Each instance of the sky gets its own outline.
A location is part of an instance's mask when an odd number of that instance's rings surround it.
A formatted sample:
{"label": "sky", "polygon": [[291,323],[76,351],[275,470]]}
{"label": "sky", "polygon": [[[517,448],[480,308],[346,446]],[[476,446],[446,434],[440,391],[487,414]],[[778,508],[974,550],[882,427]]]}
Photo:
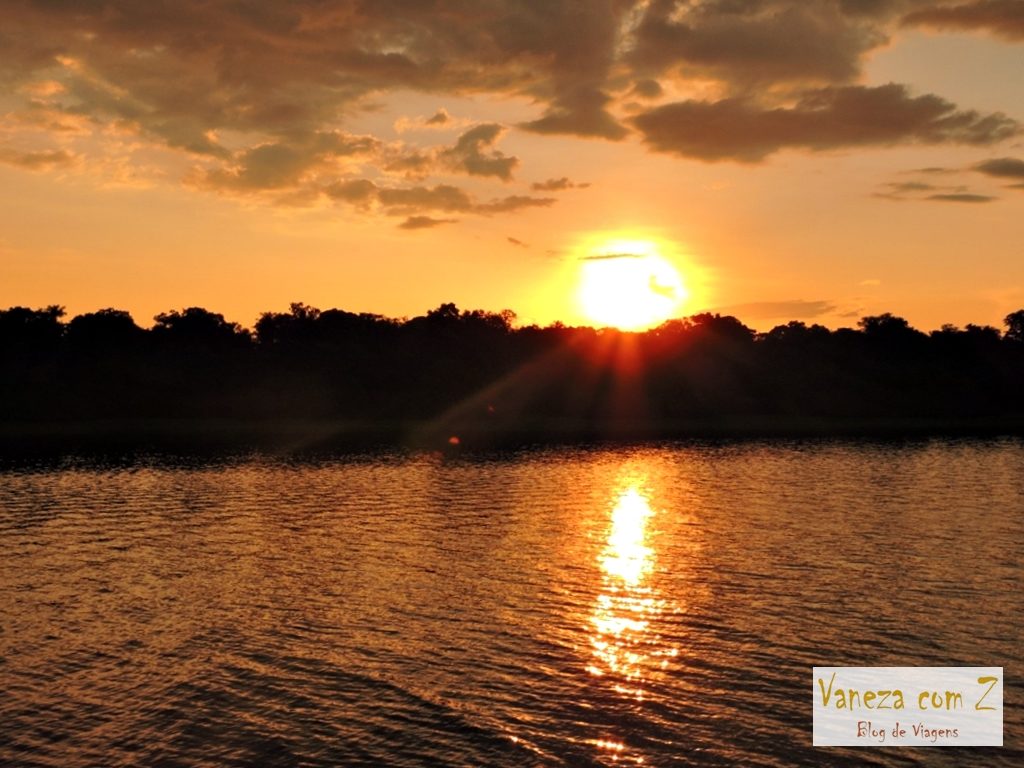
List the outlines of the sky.
{"label": "sky", "polygon": [[[250,328],[262,311],[285,311],[291,302],[399,317],[416,316],[447,301],[466,309],[513,310],[521,323],[595,323],[594,298],[580,299],[588,268],[646,254],[672,266],[681,285],[670,313],[729,312],[760,331],[791,320],[852,327],[864,315],[893,312],[925,331],[947,324],[996,324],[1024,302],[1024,0],[575,0],[296,0],[290,3],[107,0],[4,0],[0,41],[0,307],[64,305],[70,315],[111,307],[128,310],[145,327],[159,311],[202,305]],[[610,271],[595,301],[615,304],[617,280]]]}

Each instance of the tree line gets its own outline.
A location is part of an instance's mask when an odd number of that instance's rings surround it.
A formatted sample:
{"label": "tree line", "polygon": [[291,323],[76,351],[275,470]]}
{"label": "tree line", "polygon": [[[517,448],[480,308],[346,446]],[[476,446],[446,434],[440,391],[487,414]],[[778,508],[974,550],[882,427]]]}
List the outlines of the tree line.
{"label": "tree line", "polygon": [[857,328],[836,329],[793,321],[759,334],[733,316],[705,313],[670,321],[643,333],[556,325],[516,327],[513,312],[464,311],[449,303],[409,320],[295,304],[285,313],[265,312],[250,331],[204,308],[159,313],[150,329],[139,327],[128,312],[108,308],[66,319],[62,307],[0,309],[0,417],[7,423],[170,418],[243,420],[304,419],[396,424],[440,420],[445,426],[513,428],[518,424],[593,425],[617,423],[672,425],[728,419],[904,419],[1018,421],[1024,411],[1024,309],[1007,315],[1003,331],[989,326],[944,327],[926,334],[890,313],[861,318]]}

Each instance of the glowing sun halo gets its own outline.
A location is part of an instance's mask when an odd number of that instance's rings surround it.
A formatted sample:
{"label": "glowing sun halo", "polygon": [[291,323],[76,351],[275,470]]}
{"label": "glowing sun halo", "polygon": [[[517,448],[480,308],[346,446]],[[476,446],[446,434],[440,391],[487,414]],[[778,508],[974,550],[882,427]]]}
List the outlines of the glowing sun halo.
{"label": "glowing sun halo", "polygon": [[648,248],[632,248],[628,251],[606,252],[584,257],[578,296],[582,311],[591,322],[624,330],[642,330],[656,325],[674,316],[688,295],[678,271],[666,260]]}

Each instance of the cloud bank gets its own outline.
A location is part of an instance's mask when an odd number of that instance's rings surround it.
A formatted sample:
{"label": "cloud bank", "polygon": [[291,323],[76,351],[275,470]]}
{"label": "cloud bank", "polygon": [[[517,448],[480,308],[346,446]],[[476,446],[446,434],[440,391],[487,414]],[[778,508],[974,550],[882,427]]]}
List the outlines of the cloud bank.
{"label": "cloud bank", "polygon": [[[530,162],[501,148],[511,130],[610,141],[641,140],[651,151],[704,161],[762,162],[781,150],[811,151],[911,144],[996,145],[1021,132],[1013,116],[964,110],[938,94],[916,93],[899,84],[869,86],[860,82],[865,59],[903,26],[982,32],[1013,41],[1024,39],[1024,1],[930,2],[926,0],[639,0],[432,0],[297,0],[284,4],[237,0],[229,4],[189,0],[81,0],[75,3],[14,0],[6,4],[0,36],[0,86],[7,95],[0,123],[0,162],[40,172],[75,168],[83,157],[121,152],[121,162],[135,162],[133,152],[159,152],[192,165],[183,181],[211,193],[255,197],[291,204],[328,201],[375,213],[428,207],[486,216],[551,204],[553,198],[501,193]],[[394,136],[360,134],[352,129],[354,119],[376,109],[391,94],[409,91],[438,97],[480,94],[528,99],[537,116],[511,127],[477,115],[467,119],[438,106],[425,115],[398,119]],[[532,192],[559,192],[582,186],[562,177],[534,183]],[[466,176],[497,189],[480,200],[463,188]],[[683,97],[699,84],[702,97]]]}

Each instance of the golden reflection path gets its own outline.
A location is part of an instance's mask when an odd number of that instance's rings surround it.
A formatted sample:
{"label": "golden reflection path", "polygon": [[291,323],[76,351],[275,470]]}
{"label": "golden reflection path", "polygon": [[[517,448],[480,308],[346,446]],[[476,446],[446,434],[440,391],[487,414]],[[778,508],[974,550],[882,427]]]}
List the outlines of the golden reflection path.
{"label": "golden reflection path", "polygon": [[[602,580],[602,584],[589,619],[589,636],[591,655],[587,669],[588,673],[608,680],[615,691],[641,702],[645,697],[645,683],[667,667],[670,659],[678,656],[678,649],[665,642],[653,624],[670,607],[651,584],[657,555],[651,544],[651,521],[657,516],[640,480],[628,481],[618,493],[611,511],[606,543],[598,557]],[[624,756],[625,744],[608,739],[593,742],[600,752],[615,760]],[[635,756],[633,762],[643,763],[643,757]]]}

